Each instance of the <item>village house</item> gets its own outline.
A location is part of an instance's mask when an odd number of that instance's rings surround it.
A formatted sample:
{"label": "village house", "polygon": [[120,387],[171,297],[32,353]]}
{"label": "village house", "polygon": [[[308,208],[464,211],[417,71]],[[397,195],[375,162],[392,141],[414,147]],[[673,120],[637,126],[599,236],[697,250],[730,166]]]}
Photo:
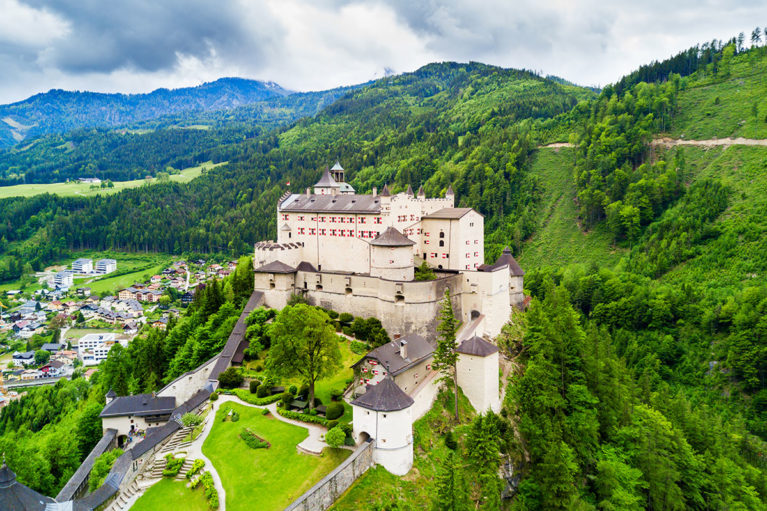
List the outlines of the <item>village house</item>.
{"label": "village house", "polygon": [[12,361],[14,365],[18,367],[25,366],[33,365],[35,362],[34,358],[35,352],[33,351],[29,351],[25,352],[15,352],[12,356]]}
{"label": "village house", "polygon": [[93,263],[92,259],[82,258],[78,258],[73,262],[71,266],[73,271],[79,274],[89,274],[93,273]]}
{"label": "village house", "polygon": [[102,274],[108,274],[113,272],[117,270],[117,261],[113,259],[101,259],[96,262],[95,269],[97,273]]}

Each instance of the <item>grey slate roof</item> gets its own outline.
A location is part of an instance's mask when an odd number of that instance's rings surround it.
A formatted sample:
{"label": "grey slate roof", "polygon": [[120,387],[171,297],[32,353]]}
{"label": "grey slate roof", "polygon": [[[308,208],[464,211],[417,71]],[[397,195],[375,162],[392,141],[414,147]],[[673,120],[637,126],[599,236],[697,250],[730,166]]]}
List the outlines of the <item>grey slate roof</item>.
{"label": "grey slate roof", "polygon": [[100,417],[109,417],[127,415],[133,415],[140,416],[170,414],[176,406],[176,401],[175,397],[160,397],[149,394],[137,394],[139,395],[116,397],[101,411]]}
{"label": "grey slate roof", "polygon": [[25,486],[17,481],[15,473],[4,462],[0,468],[0,508],[4,511],[43,511],[47,504],[55,502],[50,498],[45,496]]}
{"label": "grey slate roof", "polygon": [[117,430],[109,428],[105,431],[103,436],[81,464],[65,485],[56,496],[56,500],[60,502],[71,500],[79,488],[90,474],[92,468],[97,458],[111,447],[117,434]]}
{"label": "grey slate roof", "polygon": [[296,269],[280,261],[273,261],[253,270],[256,273],[294,273]]}
{"label": "grey slate roof", "polygon": [[310,263],[306,261],[301,261],[296,268],[297,271],[313,272],[317,272],[317,269]]}
{"label": "grey slate roof", "polygon": [[414,400],[398,387],[395,382],[388,376],[375,385],[368,386],[365,394],[354,400],[351,404],[375,411],[386,412],[397,411],[407,408],[413,404]]}
{"label": "grey slate roof", "polygon": [[452,188],[452,185],[449,185],[447,190],[446,191],[446,197],[452,195],[454,195],[454,192]]}
{"label": "grey slate roof", "polygon": [[425,219],[459,219],[471,211],[473,211],[472,208],[443,208],[435,212],[422,217]]}
{"label": "grey slate roof", "polygon": [[339,161],[336,161],[336,162],[332,168],[330,169],[333,171],[344,170]]}
{"label": "grey slate roof", "polygon": [[382,190],[381,195],[381,196],[388,197],[391,195],[390,191],[388,187],[388,184],[385,184]]}
{"label": "grey slate roof", "polygon": [[414,194],[412,187],[409,183],[406,192],[406,194],[409,196],[413,196]]}
{"label": "grey slate roof", "polygon": [[55,343],[44,343],[41,348],[43,350],[54,352],[61,350],[65,348],[65,344]]}
{"label": "grey slate roof", "polygon": [[419,197],[423,197],[425,196],[425,192],[422,185],[421,185],[418,190],[417,195]]}
{"label": "grey slate roof", "polygon": [[378,214],[381,210],[379,198],[371,195],[346,194],[336,195],[318,195],[292,194],[279,206],[279,211],[284,212],[304,212],[349,213]]}
{"label": "grey slate roof", "polygon": [[486,357],[499,351],[498,347],[489,342],[484,340],[477,336],[474,336],[463,341],[455,350],[459,353],[482,357]]}
{"label": "grey slate roof", "polygon": [[388,227],[385,231],[380,234],[370,242],[371,245],[378,246],[387,246],[392,247],[411,246],[416,244],[393,227]]}
{"label": "grey slate roof", "polygon": [[[433,345],[423,337],[417,334],[410,334],[399,339],[392,341],[372,350],[368,354],[352,366],[360,365],[365,359],[375,359],[386,369],[389,374],[395,376],[401,373],[431,356],[435,349]],[[401,341],[407,341],[407,358],[402,358],[400,354],[400,345]]]}
{"label": "grey slate roof", "polygon": [[508,266],[509,272],[512,276],[523,276],[526,274],[512,255],[509,247],[506,247],[495,263],[491,265],[483,265],[479,267],[479,271],[493,271],[504,266]]}
{"label": "grey slate roof", "polygon": [[313,186],[318,187],[340,187],[340,185],[333,179],[328,170],[325,170],[322,176],[318,182]]}

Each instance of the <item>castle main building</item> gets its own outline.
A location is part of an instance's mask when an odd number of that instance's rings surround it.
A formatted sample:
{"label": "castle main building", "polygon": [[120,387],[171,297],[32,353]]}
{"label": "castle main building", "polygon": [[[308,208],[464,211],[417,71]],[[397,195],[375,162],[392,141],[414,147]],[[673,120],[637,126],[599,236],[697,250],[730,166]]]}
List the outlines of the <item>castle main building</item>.
{"label": "castle main building", "polygon": [[[314,186],[303,194],[285,194],[277,204],[278,240],[257,243],[255,247],[255,290],[264,292],[266,306],[283,308],[291,294],[300,293],[312,304],[365,317],[372,316],[379,318],[390,333],[416,333],[433,339],[439,305],[446,288],[450,289],[456,315],[465,321],[477,321],[477,335],[495,336],[508,320],[511,306],[521,304],[523,271],[507,250],[495,264],[484,265],[484,217],[471,208],[455,208],[453,191],[449,187],[444,198],[426,198],[422,189],[392,195],[386,185],[380,193],[374,188],[371,195],[360,195],[345,181],[344,170],[337,162]],[[414,270],[423,260],[435,270],[437,279],[428,281],[414,281]]]}

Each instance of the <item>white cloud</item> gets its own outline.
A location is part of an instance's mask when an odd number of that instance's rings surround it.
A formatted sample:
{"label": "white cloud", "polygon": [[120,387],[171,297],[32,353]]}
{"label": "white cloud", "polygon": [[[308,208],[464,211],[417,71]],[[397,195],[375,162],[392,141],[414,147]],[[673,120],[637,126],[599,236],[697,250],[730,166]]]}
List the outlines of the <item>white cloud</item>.
{"label": "white cloud", "polygon": [[15,100],[52,88],[107,91],[140,92],[156,88],[194,85],[223,76],[240,76],[275,81],[294,90],[314,90],[361,82],[381,76],[388,67],[398,72],[413,70],[432,61],[473,60],[508,67],[524,68],[555,74],[582,84],[605,84],[654,59],[662,59],[696,44],[716,38],[726,39],[743,30],[748,35],[756,22],[767,23],[767,4],[759,1],[689,0],[668,1],[592,0],[487,0],[483,2],[468,0],[237,0],[114,0],[106,10],[102,1],[55,2],[51,0],[0,0],[0,103]]}

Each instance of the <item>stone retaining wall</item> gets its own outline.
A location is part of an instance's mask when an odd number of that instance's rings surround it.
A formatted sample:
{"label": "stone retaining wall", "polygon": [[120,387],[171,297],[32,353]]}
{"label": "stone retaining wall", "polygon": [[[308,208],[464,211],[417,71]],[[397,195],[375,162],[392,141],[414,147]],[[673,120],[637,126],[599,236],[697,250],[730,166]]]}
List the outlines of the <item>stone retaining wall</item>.
{"label": "stone retaining wall", "polygon": [[373,456],[375,440],[364,442],[354,451],[354,453],[318,483],[287,507],[284,511],[323,511],[327,509],[365,472],[374,465]]}

